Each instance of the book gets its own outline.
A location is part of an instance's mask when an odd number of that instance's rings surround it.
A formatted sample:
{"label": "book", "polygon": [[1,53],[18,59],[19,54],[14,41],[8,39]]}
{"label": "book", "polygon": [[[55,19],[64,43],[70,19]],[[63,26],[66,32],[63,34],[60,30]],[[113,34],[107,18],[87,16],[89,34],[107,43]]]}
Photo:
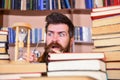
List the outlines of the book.
{"label": "book", "polygon": [[71,7],[69,0],[64,0],[65,5],[67,9],[70,9]]}
{"label": "book", "polygon": [[10,59],[0,59],[0,64],[9,63],[10,61]]}
{"label": "book", "polygon": [[27,10],[27,0],[21,0],[21,5],[20,10]]}
{"label": "book", "polygon": [[39,72],[35,73],[17,73],[13,74],[15,73],[9,74],[1,74],[0,76],[0,80],[21,80],[21,77],[41,77],[41,73],[37,73]]}
{"label": "book", "polygon": [[[58,71],[60,72],[54,71],[56,72],[47,72],[48,77],[55,76],[61,76],[59,77],[64,76],[69,76],[67,77],[74,76],[88,76],[94,78],[96,79],[94,80],[107,80],[107,76],[105,72],[97,71]],[[81,80],[82,80],[82,79],[81,78]]]}
{"label": "book", "polygon": [[108,79],[113,80],[120,80],[120,76],[119,73],[120,75],[120,70],[107,70],[108,78]]}
{"label": "book", "polygon": [[97,47],[103,47],[112,46],[116,46],[120,45],[119,40],[120,42],[120,38],[107,38],[109,39],[104,39],[94,40],[93,43],[94,41],[94,46]]}
{"label": "book", "polygon": [[120,15],[113,15],[115,16],[111,16],[103,18],[92,20],[92,27],[98,27],[107,25],[120,24],[119,19],[120,21]]}
{"label": "book", "polygon": [[0,48],[5,47],[3,48],[7,47],[8,43],[4,42],[0,42]]}
{"label": "book", "polygon": [[7,60],[5,59],[10,59],[10,58],[9,54],[5,53],[7,54],[0,54],[0,60],[2,59],[5,60],[3,59]]}
{"label": "book", "polygon": [[65,76],[59,77],[60,76],[55,77],[57,76],[52,77],[54,76],[50,77],[24,77],[20,79],[23,80],[94,80],[96,79],[91,77],[85,76],[68,76],[70,77]]}
{"label": "book", "polygon": [[101,35],[103,34],[99,35],[93,35],[92,38],[94,40],[99,39],[103,39],[112,38],[116,38],[120,37],[120,34],[118,33],[112,33],[114,34],[110,33],[112,34],[105,34]]}
{"label": "book", "polygon": [[93,0],[85,0],[85,8],[88,9],[92,9],[93,7]]}
{"label": "book", "polygon": [[12,29],[14,28],[8,27],[8,33],[9,31],[8,38],[8,42],[11,43],[15,43],[15,37],[16,35],[15,30]]}
{"label": "book", "polygon": [[120,50],[120,46],[110,46],[106,47],[96,47],[92,48],[92,52],[108,52],[119,51]]}
{"label": "book", "polygon": [[[96,71],[94,70],[106,71],[105,62],[104,62],[101,60],[73,60],[71,61],[59,61],[49,62],[48,65],[48,71],[56,71],[69,70],[73,70],[71,71],[76,70],[91,70]],[[64,68],[63,66],[64,64]]]}
{"label": "book", "polygon": [[8,31],[6,30],[0,30],[0,35],[8,35]]}
{"label": "book", "polygon": [[8,36],[6,35],[0,35],[0,42],[7,42],[8,40]]}
{"label": "book", "polygon": [[63,60],[78,60],[91,59],[104,59],[105,58],[104,53],[63,53],[65,54],[61,53],[59,54],[51,53],[53,54],[49,54],[49,58],[47,58],[51,61],[55,61],[56,59],[56,61]]}
{"label": "book", "polygon": [[94,8],[92,8],[92,12],[101,11],[111,10],[115,9],[119,9],[120,7],[119,5],[113,5],[115,6],[110,6],[106,7],[102,6],[104,7]]}
{"label": "book", "polygon": [[109,52],[104,52],[106,57],[106,61],[120,61],[120,51],[113,51]]}
{"label": "book", "polygon": [[110,16],[117,15],[119,15],[120,11],[120,8],[116,9],[115,9],[103,11],[95,12],[91,12],[91,14],[90,14],[92,19],[97,19]]}
{"label": "book", "polygon": [[97,27],[104,26],[108,25],[107,26],[111,25],[120,24],[119,19],[120,19],[120,15],[114,15],[116,16],[112,16],[98,19],[92,20],[92,27]]}
{"label": "book", "polygon": [[96,8],[103,7],[103,0],[93,0],[93,8]]}
{"label": "book", "polygon": [[107,61],[106,64],[106,69],[109,70],[114,70],[112,69],[116,70],[120,70],[120,61],[109,61],[111,62]]}
{"label": "book", "polygon": [[119,27],[120,25],[120,24],[114,24],[112,25],[113,24],[104,26],[96,27],[92,27],[92,35],[97,35],[106,34],[119,33],[120,31]]}
{"label": "book", "polygon": [[7,47],[0,47],[0,54],[9,53],[7,51]]}
{"label": "book", "polygon": [[32,63],[20,64],[6,63],[7,64],[2,64],[0,67],[0,74],[7,73],[29,73],[40,72],[43,73],[41,72],[46,72],[46,63]]}

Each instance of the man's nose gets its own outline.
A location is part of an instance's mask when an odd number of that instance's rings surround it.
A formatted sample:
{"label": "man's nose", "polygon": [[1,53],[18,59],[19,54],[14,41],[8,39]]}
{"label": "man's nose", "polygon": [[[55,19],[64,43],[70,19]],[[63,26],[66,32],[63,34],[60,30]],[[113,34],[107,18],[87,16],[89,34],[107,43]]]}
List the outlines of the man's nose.
{"label": "man's nose", "polygon": [[56,34],[54,35],[52,40],[55,42],[58,41],[58,35]]}

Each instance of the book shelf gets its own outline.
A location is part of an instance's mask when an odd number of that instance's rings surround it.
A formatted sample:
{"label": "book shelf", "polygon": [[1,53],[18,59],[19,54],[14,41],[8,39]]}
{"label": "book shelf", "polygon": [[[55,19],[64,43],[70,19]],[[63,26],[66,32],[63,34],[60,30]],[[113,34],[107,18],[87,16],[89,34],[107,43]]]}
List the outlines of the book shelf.
{"label": "book shelf", "polygon": [[[46,15],[47,15],[53,12],[59,12],[64,14],[68,16],[72,21],[75,26],[77,25],[77,26],[81,25],[85,26],[89,26],[87,27],[91,26],[91,21],[87,23],[85,22],[86,20],[87,19],[89,18],[90,21],[90,14],[91,10],[89,9],[76,9],[72,8],[74,9],[68,9],[52,10],[41,10],[43,11],[39,10],[12,10],[4,9],[0,9],[0,26],[4,26],[6,27],[10,26],[14,23],[20,21],[22,21],[30,23],[32,26],[33,27],[41,27],[45,26],[45,23],[43,19],[45,19]],[[92,48],[91,46],[93,45],[92,43],[82,42],[75,42],[75,50],[73,51],[77,52],[89,52],[93,49]],[[43,47],[44,45],[44,43],[40,43],[39,46],[39,47]],[[31,47],[35,47],[37,45],[35,44],[31,44]],[[88,16],[85,19],[85,20],[81,20],[80,18],[85,18],[83,17]],[[10,44],[8,45],[13,47],[14,45],[15,44]],[[79,46],[80,47],[82,48],[82,50],[80,49],[78,51]],[[36,19],[37,23],[32,21],[35,21]],[[88,50],[86,51],[86,48],[88,48]],[[85,47],[85,51],[84,49]],[[79,21],[76,21],[77,20]],[[82,23],[84,24],[81,24]],[[83,45],[83,48],[82,47]]]}

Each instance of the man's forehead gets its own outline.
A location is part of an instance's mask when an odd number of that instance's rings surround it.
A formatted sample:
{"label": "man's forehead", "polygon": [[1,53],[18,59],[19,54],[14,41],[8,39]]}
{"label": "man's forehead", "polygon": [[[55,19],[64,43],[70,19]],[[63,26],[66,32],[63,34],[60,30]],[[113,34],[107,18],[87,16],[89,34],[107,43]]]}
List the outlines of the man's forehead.
{"label": "man's forehead", "polygon": [[48,31],[68,31],[68,26],[65,24],[50,24],[48,27]]}

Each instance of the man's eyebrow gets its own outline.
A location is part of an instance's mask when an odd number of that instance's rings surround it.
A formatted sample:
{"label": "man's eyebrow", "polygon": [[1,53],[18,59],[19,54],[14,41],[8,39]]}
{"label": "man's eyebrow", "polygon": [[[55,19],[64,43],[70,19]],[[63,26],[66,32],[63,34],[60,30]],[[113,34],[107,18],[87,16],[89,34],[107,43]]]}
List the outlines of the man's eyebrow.
{"label": "man's eyebrow", "polygon": [[[57,33],[66,33],[66,31],[60,31]],[[46,32],[53,32],[55,31],[49,30]]]}
{"label": "man's eyebrow", "polygon": [[67,33],[65,31],[61,31],[58,33]]}

